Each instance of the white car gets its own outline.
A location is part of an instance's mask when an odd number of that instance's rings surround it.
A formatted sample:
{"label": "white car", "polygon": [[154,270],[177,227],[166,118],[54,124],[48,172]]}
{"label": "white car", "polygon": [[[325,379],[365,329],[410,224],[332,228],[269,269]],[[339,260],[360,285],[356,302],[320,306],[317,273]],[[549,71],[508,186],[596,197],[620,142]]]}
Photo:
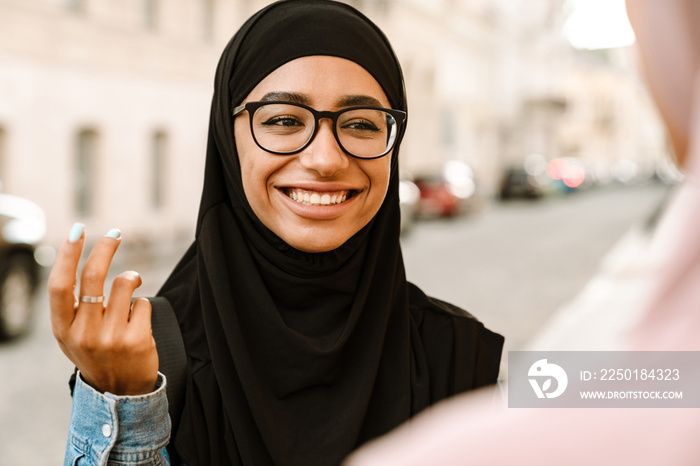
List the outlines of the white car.
{"label": "white car", "polygon": [[44,211],[36,204],[26,199],[0,193],[0,340],[6,340],[20,336],[29,330],[34,307],[34,297],[40,276],[40,267],[35,258],[35,252],[46,233],[46,223]]}

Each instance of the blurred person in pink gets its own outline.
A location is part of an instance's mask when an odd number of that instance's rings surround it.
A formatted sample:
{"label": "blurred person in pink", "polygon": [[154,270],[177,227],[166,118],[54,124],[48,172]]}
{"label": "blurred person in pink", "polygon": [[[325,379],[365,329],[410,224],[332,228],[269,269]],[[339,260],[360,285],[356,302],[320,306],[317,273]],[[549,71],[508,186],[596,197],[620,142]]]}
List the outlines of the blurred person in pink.
{"label": "blurred person in pink", "polygon": [[[700,449],[696,436],[700,430],[700,417],[695,409],[511,409],[493,405],[493,391],[483,391],[442,403],[389,435],[359,450],[347,462],[347,466],[436,465],[446,466],[467,464],[488,465],[536,464],[541,465],[620,465],[700,465]],[[662,241],[666,251],[664,264],[657,271],[651,296],[630,333],[621,338],[620,349],[646,351],[700,351],[700,185],[700,29],[700,4],[694,0],[627,0],[628,17],[635,31],[647,82],[669,134],[679,167],[685,172],[686,179],[667,208],[655,234],[655,241]]]}

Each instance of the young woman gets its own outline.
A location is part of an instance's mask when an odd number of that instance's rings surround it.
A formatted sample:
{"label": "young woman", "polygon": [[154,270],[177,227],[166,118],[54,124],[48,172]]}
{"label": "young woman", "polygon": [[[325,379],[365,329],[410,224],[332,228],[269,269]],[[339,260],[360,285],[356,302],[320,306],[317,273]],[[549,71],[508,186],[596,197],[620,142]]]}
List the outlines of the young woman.
{"label": "young woman", "polygon": [[364,16],[346,4],[315,0],[290,0],[269,5],[246,22],[226,47],[217,70],[206,158],[205,179],[194,242],[159,293],[175,310],[187,353],[184,406],[171,435],[162,374],[158,374],[158,357],[150,328],[149,300],[139,299],[130,308],[131,296],[141,280],[135,272],[125,272],[114,281],[108,302],[101,302],[107,269],[120,241],[117,230],[98,241],[81,273],[78,299],[73,289],[84,237],[81,226],[76,226],[61,250],[49,282],[54,332],[64,352],[78,368],[67,460],[98,464],[150,460],[153,465],[169,459],[191,465],[336,465],[357,446],[386,432],[440,399],[496,381],[503,340],[463,310],[429,297],[406,280],[399,242],[398,154],[408,118],[401,68],[383,33]]}

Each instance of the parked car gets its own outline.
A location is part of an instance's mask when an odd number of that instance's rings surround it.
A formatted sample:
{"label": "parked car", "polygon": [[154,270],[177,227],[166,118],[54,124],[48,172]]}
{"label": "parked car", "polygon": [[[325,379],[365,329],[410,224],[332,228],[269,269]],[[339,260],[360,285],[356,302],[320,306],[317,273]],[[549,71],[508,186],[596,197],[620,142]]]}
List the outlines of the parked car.
{"label": "parked car", "polygon": [[399,196],[401,220],[401,232],[405,232],[409,230],[415,218],[420,197],[420,191],[416,184],[414,183],[413,178],[408,172],[402,172],[401,174],[399,188]]}
{"label": "parked car", "polygon": [[457,160],[453,160],[446,163],[440,173],[417,177],[415,182],[420,191],[420,200],[418,204],[418,213],[422,216],[452,217],[468,210],[476,195],[476,185],[472,169],[467,163]]}
{"label": "parked car", "polygon": [[40,275],[40,267],[35,258],[34,252],[44,238],[46,231],[46,223],[44,211],[36,204],[26,199],[0,193],[0,340],[6,340],[20,336],[29,330],[34,308],[34,299]]}
{"label": "parked car", "polygon": [[536,199],[541,197],[543,193],[541,184],[537,182],[534,176],[530,174],[523,168],[509,168],[504,174],[500,188],[500,198],[504,200],[515,198],[519,198]]}

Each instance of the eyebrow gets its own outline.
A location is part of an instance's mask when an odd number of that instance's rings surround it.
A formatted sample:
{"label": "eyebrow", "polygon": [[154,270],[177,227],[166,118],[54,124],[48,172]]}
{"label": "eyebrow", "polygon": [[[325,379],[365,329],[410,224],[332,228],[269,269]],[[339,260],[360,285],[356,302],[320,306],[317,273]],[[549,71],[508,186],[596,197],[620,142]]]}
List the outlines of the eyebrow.
{"label": "eyebrow", "polygon": [[306,95],[298,93],[292,92],[279,91],[275,92],[270,92],[264,95],[259,101],[281,101],[302,104],[308,105],[310,103],[310,99]]}
{"label": "eyebrow", "polygon": [[[311,100],[307,95],[300,93],[281,91],[280,91],[266,93],[260,100],[263,101],[281,101],[309,105]],[[341,98],[337,103],[338,107],[366,106],[379,107],[384,107],[379,100],[373,97],[365,95],[349,95]]]}
{"label": "eyebrow", "polygon": [[366,106],[381,107],[383,106],[379,100],[373,97],[364,95],[350,95],[342,98],[338,103],[340,107],[361,106]]}

